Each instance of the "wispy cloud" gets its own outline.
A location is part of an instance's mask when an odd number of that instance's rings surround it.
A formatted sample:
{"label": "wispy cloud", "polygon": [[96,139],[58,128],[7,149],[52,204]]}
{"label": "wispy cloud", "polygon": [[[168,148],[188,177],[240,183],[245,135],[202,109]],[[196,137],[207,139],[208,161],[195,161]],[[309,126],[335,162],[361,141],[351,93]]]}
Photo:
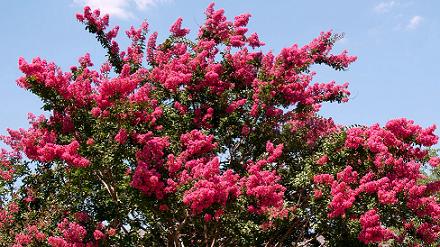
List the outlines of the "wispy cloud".
{"label": "wispy cloud", "polygon": [[410,20],[406,27],[407,29],[412,30],[417,29],[423,21],[424,19],[423,17],[416,15],[417,16],[413,16]]}
{"label": "wispy cloud", "polygon": [[165,2],[160,0],[159,1],[157,0],[134,0],[138,8],[142,10],[148,8],[148,7],[152,7],[156,5],[159,2]]}
{"label": "wispy cloud", "polygon": [[102,13],[109,14],[114,17],[117,17],[123,19],[134,18],[133,10],[137,9],[138,10],[144,10],[148,8],[156,5],[161,2],[165,2],[169,0],[72,0],[75,4],[83,6],[89,6],[93,9],[99,8]]}
{"label": "wispy cloud", "polygon": [[398,4],[394,1],[388,1],[386,2],[381,2],[375,6],[373,10],[377,13],[385,13],[391,11],[391,9],[397,5]]}

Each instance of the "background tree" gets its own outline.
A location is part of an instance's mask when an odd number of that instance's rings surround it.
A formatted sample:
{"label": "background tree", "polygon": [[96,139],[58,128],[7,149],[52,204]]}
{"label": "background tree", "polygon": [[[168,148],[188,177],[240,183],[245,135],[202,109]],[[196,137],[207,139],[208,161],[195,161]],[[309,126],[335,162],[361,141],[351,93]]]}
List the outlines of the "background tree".
{"label": "background tree", "polygon": [[345,70],[356,58],[345,51],[337,55],[331,54],[332,45],[341,37],[325,31],[305,46],[294,45],[284,49],[277,55],[261,52],[257,48],[263,45],[256,33],[248,34],[247,25],[250,15],[243,14],[230,21],[225,18],[223,10],[214,10],[212,3],[206,10],[206,22],[201,26],[195,41],[187,39],[188,29],[182,27],[182,19],[178,19],[170,29],[171,35],[160,44],[156,45],[157,33],[151,34],[147,40],[148,24],[144,21],[139,28],[132,27],[126,33],[132,44],[122,51],[115,40],[119,27],[109,28],[109,17],[87,7],[77,17],[107,50],[108,61],[96,69],[88,53],[79,59],[79,64],[66,73],[53,63],[36,57],[30,63],[20,57],[19,68],[25,75],[17,80],[18,84],[39,97],[47,114],[39,117],[30,115],[30,129],[8,130],[9,135],[0,138],[11,148],[0,153],[1,179],[0,239],[3,245],[32,246],[261,246],[318,245],[321,241],[331,246],[396,245],[437,245],[439,230],[438,179],[422,182],[421,166],[427,164],[436,167],[440,160],[429,148],[438,142],[434,126],[425,129],[406,119],[391,120],[385,125],[341,127],[318,113],[323,102],[347,102],[349,95],[348,84],[312,83],[315,73],[309,70],[313,64],[325,64],[337,70]]}

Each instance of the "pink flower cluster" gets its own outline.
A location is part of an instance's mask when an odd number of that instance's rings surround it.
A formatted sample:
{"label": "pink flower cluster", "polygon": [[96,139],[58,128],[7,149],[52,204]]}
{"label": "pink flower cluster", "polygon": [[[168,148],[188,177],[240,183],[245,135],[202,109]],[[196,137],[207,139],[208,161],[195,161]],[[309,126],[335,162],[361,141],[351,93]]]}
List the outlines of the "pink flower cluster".
{"label": "pink flower cluster", "polygon": [[415,138],[415,143],[421,145],[428,147],[434,145],[439,141],[439,137],[434,134],[436,128],[435,124],[425,129],[419,126],[414,124],[414,121],[403,118],[397,119],[391,120],[385,125],[386,129],[390,131],[398,138],[404,140],[408,140],[408,138]]}
{"label": "pink flower cluster", "polygon": [[[171,91],[176,91],[180,85],[184,85],[189,83],[191,81],[193,68],[194,70],[196,66],[195,61],[191,61],[190,55],[186,50],[186,45],[182,44],[175,48],[168,51],[164,51],[157,49],[155,54],[154,61],[157,65],[151,71],[150,77],[154,80],[158,81],[167,89]],[[175,58],[173,57],[173,53],[177,53]]]}
{"label": "pink flower cluster", "polygon": [[248,30],[246,27],[247,24],[251,15],[249,14],[243,14],[235,17],[234,22],[228,21],[224,14],[224,9],[214,10],[214,3],[211,3],[208,7],[205,13],[206,13],[207,19],[205,23],[202,27],[199,32],[199,38],[210,38],[215,37],[219,39],[215,42],[224,42],[229,45],[235,47],[243,47],[246,43],[253,47],[258,47],[264,45],[264,43],[259,41],[257,34],[252,34],[248,37],[244,36]]}
{"label": "pink flower cluster", "polygon": [[282,155],[283,145],[281,144],[274,146],[271,142],[267,142],[266,149],[268,156],[266,159],[262,159],[256,162],[249,162],[247,165],[249,176],[242,179],[246,190],[246,195],[255,198],[256,202],[256,205],[249,205],[248,211],[259,214],[266,213],[271,213],[280,217],[286,216],[287,212],[284,207],[284,193],[287,189],[279,183],[281,178],[276,172],[276,170],[263,170],[265,167],[266,169]]}
{"label": "pink flower cluster", "polygon": [[15,170],[13,166],[13,159],[17,159],[19,158],[19,154],[11,152],[9,152],[6,150],[2,148],[1,150],[0,148],[0,178],[6,181],[8,181],[12,180]]}
{"label": "pink flower cluster", "polygon": [[[220,169],[220,161],[218,157],[213,157],[212,151],[217,147],[213,140],[213,136],[206,136],[200,131],[194,130],[181,136],[180,140],[184,150],[176,157],[171,153],[164,162],[165,150],[169,145],[165,140],[150,136],[141,140],[145,145],[143,151],[138,152],[137,157],[139,162],[133,176],[132,186],[140,190],[149,196],[154,195],[158,199],[163,199],[166,193],[173,193],[183,185],[193,182],[192,187],[184,192],[183,203],[189,206],[193,214],[200,214],[206,210],[213,207],[219,210],[226,207],[227,203],[239,197],[243,188],[246,190],[246,195],[255,198],[256,205],[250,206],[252,212],[260,214],[270,212],[274,214],[284,210],[283,200],[285,189],[282,185],[278,184],[281,178],[274,171],[262,170],[281,156],[283,147],[281,144],[276,147],[268,141],[267,146],[268,157],[255,163],[251,162],[247,165],[250,176],[241,178],[230,169],[223,172]],[[168,170],[167,174],[160,173],[163,168]],[[217,213],[216,218],[220,217],[221,213]],[[170,177],[165,181],[164,176]]]}
{"label": "pink flower cluster", "polygon": [[36,225],[30,225],[26,227],[24,231],[15,235],[15,242],[14,247],[19,247],[28,245],[32,243],[43,243],[46,239],[46,235],[40,231]]}
{"label": "pink flower cluster", "polygon": [[132,26],[126,33],[128,37],[132,42],[132,44],[128,47],[126,52],[121,52],[120,56],[121,56],[123,61],[128,62],[132,64],[141,64],[143,58],[144,52],[142,47],[144,42],[146,38],[146,34],[148,31],[148,23],[145,21],[143,21],[140,28],[136,29]]}
{"label": "pink flower cluster", "polygon": [[188,34],[190,30],[186,28],[182,29],[181,26],[183,20],[181,19],[183,18],[178,18],[175,23],[174,23],[170,29],[170,32],[176,37],[180,37],[184,36]]}
{"label": "pink flower cluster", "polygon": [[376,211],[377,210],[372,209],[363,214],[360,218],[360,222],[362,229],[359,235],[359,239],[366,244],[373,243],[379,243],[385,241],[389,239],[394,238],[394,233],[390,230],[382,226],[381,225],[379,216]]}
{"label": "pink flower cluster", "polygon": [[[167,141],[163,139],[154,137],[142,137],[141,143],[145,145],[143,151],[138,152],[137,157],[139,162],[133,176],[132,186],[139,189],[147,195],[154,194],[157,199],[162,199],[166,193],[173,193],[178,187],[193,181],[195,182],[191,189],[185,191],[183,198],[183,203],[189,206],[193,214],[198,214],[215,204],[221,207],[225,207],[228,200],[240,196],[239,176],[228,170],[221,174],[219,166],[219,159],[215,157],[211,159],[213,150],[216,146],[213,142],[213,136],[207,136],[198,130],[194,130],[181,136],[181,142],[184,149],[176,158],[171,153],[167,158],[166,165],[164,162],[164,149],[169,145]],[[164,168],[167,168],[169,178],[163,182],[161,173],[158,172]],[[198,158],[196,157],[208,155],[207,157]]]}
{"label": "pink flower cluster", "polygon": [[48,240],[49,245],[53,247],[76,246],[79,244],[82,245],[84,239],[85,239],[87,232],[85,228],[79,224],[74,222],[69,222],[68,218],[63,220],[63,221],[58,224],[58,229],[61,233],[63,237],[49,237]]}
{"label": "pink flower cluster", "polygon": [[328,215],[329,218],[339,217],[337,216],[345,215],[346,210],[352,207],[353,203],[354,203],[359,192],[351,188],[350,185],[357,182],[358,173],[350,166],[347,166],[345,169],[337,174],[337,180],[334,180],[333,175],[325,174],[315,175],[314,180],[315,184],[322,184],[331,185],[331,190],[332,202],[327,206],[331,209]]}
{"label": "pink flower cluster", "polygon": [[150,134],[143,135],[138,135],[137,138],[140,143],[144,145],[143,149],[137,152],[136,156],[138,161],[138,165],[135,170],[132,179],[131,186],[140,190],[147,195],[155,195],[157,199],[162,199],[165,194],[165,185],[161,178],[162,176],[158,170],[163,167],[164,159],[164,151],[169,145],[167,138],[154,137]]}
{"label": "pink flower cluster", "polygon": [[1,207],[0,208],[0,229],[4,227],[6,225],[10,224],[14,222],[14,215],[19,212],[19,207],[17,203],[13,202],[11,202],[5,208]]}
{"label": "pink flower cluster", "polygon": [[72,222],[65,218],[60,222],[57,226],[59,233],[63,236],[50,236],[47,238],[47,242],[50,246],[55,247],[91,247],[100,246],[100,243],[108,237],[114,236],[116,231],[114,228],[110,228],[106,229],[102,223],[98,223],[95,227],[96,228],[89,231],[92,232],[93,230],[93,239],[89,239],[85,225],[85,224],[90,222],[90,217],[84,212],[79,212],[74,214],[76,218],[78,218],[80,222]]}
{"label": "pink flower cluster", "polygon": [[[431,146],[438,142],[438,137],[433,133],[435,126],[424,129],[409,120],[403,119],[397,119],[387,122],[385,129],[376,124],[370,127],[356,127],[347,130],[344,152],[349,152],[354,159],[348,161],[348,165],[338,173],[336,180],[333,174],[319,174],[314,177],[315,184],[320,184],[324,187],[331,186],[330,196],[331,200],[328,215],[331,218],[345,215],[350,208],[356,208],[362,204],[365,197],[374,197],[378,204],[396,206],[404,204],[407,209],[411,211],[412,216],[403,216],[403,221],[411,221],[412,217],[420,217],[426,219],[418,228],[422,232],[424,224],[430,224],[432,231],[426,233],[427,237],[439,234],[440,205],[434,194],[439,192],[438,182],[434,182],[424,185],[419,182],[423,176],[420,169],[423,162],[430,160],[435,166],[437,157],[430,157],[427,150],[421,149],[420,146]],[[380,226],[379,219],[379,214],[386,213],[379,210],[368,211],[360,220],[363,229],[359,236],[360,240],[366,243],[386,241],[391,236],[387,230]],[[406,235],[400,235],[397,239],[402,242]],[[417,233],[419,237],[425,238],[424,233]],[[333,162],[327,161],[328,166],[332,166]],[[367,155],[362,158],[361,154]]]}
{"label": "pink flower cluster", "polygon": [[84,9],[84,14],[77,14],[76,17],[80,22],[86,22],[95,27],[99,30],[104,30],[109,24],[109,15],[107,14],[102,17],[100,17],[100,11],[97,9],[92,12],[91,8],[87,6]]}
{"label": "pink flower cluster", "polygon": [[43,162],[50,162],[56,159],[63,160],[69,165],[75,167],[86,167],[90,165],[90,161],[78,153],[80,145],[78,141],[74,140],[70,143],[66,145],[57,144],[57,137],[55,132],[39,127],[40,124],[46,121],[43,115],[37,120],[32,115],[30,118],[32,127],[28,130],[20,129],[17,131],[9,129],[8,128],[9,136],[0,136],[1,141],[2,140],[12,148],[14,152],[18,153],[22,152],[30,159],[31,159]]}
{"label": "pink flower cluster", "polygon": [[440,226],[437,224],[433,224],[425,222],[424,222],[417,228],[416,232],[418,236],[422,238],[425,243],[429,244],[433,243],[439,239],[440,235]]}
{"label": "pink flower cluster", "polygon": [[127,131],[124,129],[120,129],[116,136],[115,137],[115,141],[119,143],[120,144],[125,144],[126,140],[127,142],[128,136]]}
{"label": "pink flower cluster", "polygon": [[70,79],[72,75],[69,73],[64,73],[53,63],[49,63],[45,60],[38,57],[33,59],[31,64],[26,62],[24,58],[20,57],[18,62],[19,68],[25,75],[17,80],[18,85],[24,88],[29,89],[33,87],[38,84],[42,84],[46,88],[54,90],[58,95],[65,98],[69,98],[68,86]]}
{"label": "pink flower cluster", "polygon": [[[239,175],[234,174],[232,170],[226,170],[223,174],[219,175],[215,175],[204,179],[198,180],[191,189],[185,192],[183,199],[183,203],[190,206],[192,213],[196,214],[200,213],[204,210],[214,205],[218,205],[220,207],[226,207],[226,203],[238,197],[241,193],[239,181]],[[215,158],[215,163],[216,161],[218,165],[218,158]],[[219,216],[217,212],[217,219],[220,215]]]}

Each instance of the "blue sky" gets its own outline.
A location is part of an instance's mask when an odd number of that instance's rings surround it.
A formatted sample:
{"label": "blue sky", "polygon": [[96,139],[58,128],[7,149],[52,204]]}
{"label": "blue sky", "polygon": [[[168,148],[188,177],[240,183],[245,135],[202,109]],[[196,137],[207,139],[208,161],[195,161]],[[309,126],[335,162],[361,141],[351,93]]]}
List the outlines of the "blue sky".
{"label": "blue sky", "polygon": [[[347,48],[351,54],[358,55],[358,61],[351,66],[350,70],[343,72],[336,72],[323,67],[314,68],[319,74],[314,78],[320,82],[335,80],[341,83],[350,82],[351,100],[345,104],[323,105],[322,114],[333,117],[336,122],[343,124],[371,124],[377,122],[383,124],[390,119],[398,117],[406,117],[414,120],[423,126],[434,124],[440,126],[440,82],[439,78],[440,66],[440,14],[440,1],[398,1],[261,1],[257,0],[249,1],[226,0],[216,2],[217,8],[224,8],[228,17],[247,12],[252,14],[249,29],[258,33],[262,41],[266,42],[265,51],[271,49],[276,53],[283,47],[296,43],[303,45],[318,35],[321,31],[332,30],[345,33],[345,38],[334,47],[337,52]],[[94,39],[74,18],[75,13],[80,12],[85,3],[112,14],[111,24],[119,24],[124,31],[132,24],[136,26],[145,18],[150,22],[150,31],[159,31],[159,39],[166,36],[170,25],[179,17],[184,17],[184,25],[195,32],[204,19],[203,13],[210,1],[166,0],[61,0],[27,1],[0,1],[2,30],[0,42],[0,133],[5,133],[6,127],[17,128],[27,126],[27,112],[41,113],[39,101],[35,96],[17,87],[15,81],[20,75],[17,65],[18,57],[22,56],[29,60],[37,56],[55,62],[65,70],[77,63],[77,58],[87,52],[91,52],[92,60],[97,64],[104,59],[104,51]],[[123,37],[121,43],[127,42]]]}

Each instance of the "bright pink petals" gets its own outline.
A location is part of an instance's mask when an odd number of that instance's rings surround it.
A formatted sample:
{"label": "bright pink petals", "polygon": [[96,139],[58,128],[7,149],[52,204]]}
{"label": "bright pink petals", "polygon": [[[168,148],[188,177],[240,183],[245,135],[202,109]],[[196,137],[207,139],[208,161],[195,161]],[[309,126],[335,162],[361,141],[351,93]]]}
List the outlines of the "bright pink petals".
{"label": "bright pink petals", "polygon": [[189,29],[186,28],[182,29],[181,27],[183,19],[182,18],[178,18],[175,23],[171,26],[170,31],[175,37],[181,37],[187,35],[189,33]]}
{"label": "bright pink petals", "polygon": [[368,211],[360,217],[360,222],[362,229],[359,235],[359,240],[366,244],[373,243],[379,243],[385,241],[394,237],[394,235],[392,231],[382,226],[380,222],[379,216],[374,209]]}

